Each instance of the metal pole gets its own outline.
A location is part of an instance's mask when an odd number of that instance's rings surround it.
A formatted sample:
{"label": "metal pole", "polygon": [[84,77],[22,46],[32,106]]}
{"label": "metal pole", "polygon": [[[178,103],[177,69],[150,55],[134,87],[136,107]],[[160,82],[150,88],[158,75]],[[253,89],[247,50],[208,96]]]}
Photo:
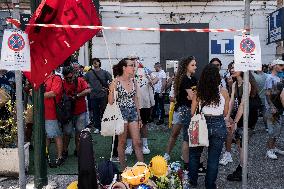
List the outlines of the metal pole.
{"label": "metal pole", "polygon": [[[34,165],[35,169],[34,174],[35,177],[34,182],[34,186],[36,189],[40,189],[44,186],[48,184],[47,173],[47,168],[45,155],[46,143],[45,129],[44,124],[45,124],[44,115],[44,88],[42,84],[38,90],[33,90],[33,104],[34,112],[33,110],[34,116],[34,127],[33,125],[34,131]],[[41,0],[31,0],[31,13],[34,13],[41,2]]]}
{"label": "metal pole", "polygon": [[[242,147],[243,152],[243,156],[242,175],[242,187],[243,189],[247,189],[248,188],[247,181],[247,177],[248,171],[247,167],[248,163],[248,126],[249,106],[249,71],[245,71],[247,72],[244,72],[244,83],[243,88],[244,94],[243,92],[244,98],[244,103],[243,122],[243,139],[242,143],[243,149]],[[246,33],[246,34],[250,34],[249,29],[250,29],[250,1],[252,0],[245,0],[245,4],[244,21],[244,28],[249,30]]]}
{"label": "metal pole", "polygon": [[18,146],[19,166],[19,185],[20,189],[25,189],[26,187],[25,165],[25,161],[24,144],[24,131],[23,114],[23,110],[22,91],[22,72],[18,70],[15,72],[16,90],[16,103],[17,113],[18,139]]}
{"label": "metal pole", "polygon": [[[24,130],[23,115],[23,111],[22,90],[22,72],[18,70],[16,71],[15,72],[16,92],[16,103],[17,121],[17,125],[18,143],[19,171],[19,188],[21,189],[25,189],[26,187],[25,165],[25,161],[24,144]],[[13,18],[18,19],[20,19],[19,0],[14,0],[12,1],[13,5]]]}
{"label": "metal pole", "polygon": [[46,145],[45,143],[46,139],[44,125],[44,100],[43,95],[44,97],[44,88],[42,84],[39,89],[37,91],[33,89],[34,119],[34,157],[35,175],[34,184],[35,188],[40,189],[44,186],[48,184],[47,173],[47,168],[45,154],[45,149]]}

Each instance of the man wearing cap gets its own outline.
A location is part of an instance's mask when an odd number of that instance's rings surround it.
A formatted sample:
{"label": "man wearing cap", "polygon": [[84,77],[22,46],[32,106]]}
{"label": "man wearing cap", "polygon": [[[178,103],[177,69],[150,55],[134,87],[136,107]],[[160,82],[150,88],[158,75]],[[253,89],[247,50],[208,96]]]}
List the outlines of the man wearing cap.
{"label": "man wearing cap", "polygon": [[282,92],[283,88],[279,89],[280,79],[277,75],[279,72],[283,70],[284,66],[284,61],[279,59],[273,61],[270,66],[272,70],[270,75],[266,78],[264,89],[265,87],[265,96],[266,94],[265,103],[266,113],[268,132],[269,136],[268,143],[268,150],[266,154],[267,157],[271,159],[277,159],[277,157],[276,153],[282,155],[284,155],[284,151],[280,150],[281,149],[276,148],[276,140],[279,136],[281,132],[282,126],[282,122],[283,106],[281,102],[282,101],[280,97],[280,93]]}
{"label": "man wearing cap", "polygon": [[156,72],[151,73],[158,79],[158,82],[154,85],[155,101],[154,111],[153,112],[154,116],[158,117],[159,121],[155,124],[160,125],[164,123],[165,110],[164,109],[164,98],[163,94],[166,86],[166,81],[167,77],[166,74],[162,68],[160,63],[158,62],[156,62],[154,67],[156,71]]}

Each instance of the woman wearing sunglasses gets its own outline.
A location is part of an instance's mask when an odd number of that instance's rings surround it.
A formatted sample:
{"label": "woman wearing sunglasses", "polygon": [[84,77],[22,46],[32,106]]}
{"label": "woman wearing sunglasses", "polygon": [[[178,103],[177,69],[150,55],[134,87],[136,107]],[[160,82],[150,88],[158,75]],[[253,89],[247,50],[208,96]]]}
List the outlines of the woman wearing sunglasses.
{"label": "woman wearing sunglasses", "polygon": [[141,145],[140,133],[140,129],[142,126],[139,109],[137,96],[136,85],[133,78],[134,78],[135,66],[134,61],[130,60],[131,59],[124,58],[117,64],[113,66],[113,72],[115,79],[112,83],[110,87],[110,92],[108,98],[108,102],[113,105],[114,99],[114,92],[115,90],[119,93],[116,100],[120,109],[125,123],[124,126],[124,133],[118,136],[118,148],[117,146],[118,155],[122,170],[126,167],[125,156],[125,148],[127,136],[127,132],[129,131],[130,135],[133,140],[133,143],[137,160],[143,162],[144,160]]}

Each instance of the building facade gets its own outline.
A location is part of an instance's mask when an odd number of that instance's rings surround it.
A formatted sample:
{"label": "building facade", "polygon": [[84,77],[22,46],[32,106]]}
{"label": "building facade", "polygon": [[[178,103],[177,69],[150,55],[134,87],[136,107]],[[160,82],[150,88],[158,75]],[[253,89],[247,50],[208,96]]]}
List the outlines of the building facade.
{"label": "building facade", "polygon": [[[170,67],[182,57],[193,55],[197,57],[202,68],[212,57],[218,57],[224,62],[222,69],[226,69],[228,64],[233,60],[233,41],[234,35],[241,35],[241,32],[209,33],[206,34],[198,33],[175,32],[175,34],[169,32],[135,31],[122,31],[104,30],[104,37],[93,37],[92,57],[97,57],[102,59],[104,69],[110,70],[106,45],[104,38],[105,36],[112,64],[117,63],[119,59],[123,58],[130,54],[138,55],[146,66],[152,69],[155,62],[161,62],[165,68]],[[207,28],[216,29],[225,28],[242,29],[244,24],[244,1],[216,1],[198,2],[194,1],[186,2],[159,2],[149,1],[145,2],[117,1],[100,1],[100,10],[103,26],[110,26],[140,27],[153,28]],[[276,50],[276,44],[267,45],[267,15],[277,9],[276,1],[253,1],[251,4],[251,34],[260,36],[262,52],[262,64],[268,64],[275,58]]]}

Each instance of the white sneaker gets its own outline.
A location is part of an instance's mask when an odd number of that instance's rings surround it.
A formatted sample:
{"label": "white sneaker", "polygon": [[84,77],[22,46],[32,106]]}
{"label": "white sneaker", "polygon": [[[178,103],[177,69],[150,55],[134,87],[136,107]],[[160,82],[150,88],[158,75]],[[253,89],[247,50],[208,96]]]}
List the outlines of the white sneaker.
{"label": "white sneaker", "polygon": [[126,146],[125,154],[128,155],[132,155],[133,150],[132,146]]}
{"label": "white sneaker", "polygon": [[114,157],[110,159],[112,160],[110,161],[118,163],[120,162],[118,157]]}
{"label": "white sneaker", "polygon": [[272,150],[275,151],[273,152],[281,155],[284,155],[284,151],[281,150],[277,148],[276,148]]}
{"label": "white sneaker", "polygon": [[222,158],[219,162],[219,164],[224,165],[224,166],[228,164],[229,163],[233,162],[233,160],[231,154],[232,153],[226,152],[225,152]]}
{"label": "white sneaker", "polygon": [[277,159],[277,155],[275,154],[274,150],[271,149],[267,151],[266,156],[271,159],[276,160]]}
{"label": "white sneaker", "polygon": [[100,133],[99,129],[95,129],[94,132],[94,134],[99,134]]}
{"label": "white sneaker", "polygon": [[143,154],[145,155],[150,154],[150,150],[149,150],[148,146],[143,146]]}
{"label": "white sneaker", "polygon": [[170,159],[170,155],[167,153],[164,154],[164,159],[168,162]]}
{"label": "white sneaker", "polygon": [[[121,161],[119,161],[119,157],[114,157],[110,160],[113,162],[118,163]],[[125,161],[127,161],[127,157],[125,155]]]}

